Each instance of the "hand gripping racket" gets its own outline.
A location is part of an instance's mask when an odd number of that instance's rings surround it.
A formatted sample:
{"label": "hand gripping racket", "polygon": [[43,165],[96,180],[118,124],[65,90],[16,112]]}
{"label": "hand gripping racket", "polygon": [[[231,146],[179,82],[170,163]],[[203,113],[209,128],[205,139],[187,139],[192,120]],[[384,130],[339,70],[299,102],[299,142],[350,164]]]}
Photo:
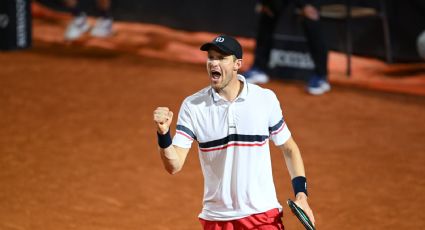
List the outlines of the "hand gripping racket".
{"label": "hand gripping racket", "polygon": [[302,209],[298,206],[290,199],[288,199],[287,203],[291,210],[294,214],[304,226],[306,229],[307,230],[315,230],[315,228],[314,226],[308,217]]}

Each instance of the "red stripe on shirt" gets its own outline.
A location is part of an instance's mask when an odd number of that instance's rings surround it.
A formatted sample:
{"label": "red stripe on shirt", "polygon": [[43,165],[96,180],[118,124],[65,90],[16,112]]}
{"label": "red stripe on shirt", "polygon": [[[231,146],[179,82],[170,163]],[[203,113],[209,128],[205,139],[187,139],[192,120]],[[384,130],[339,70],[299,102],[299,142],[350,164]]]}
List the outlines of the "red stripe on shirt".
{"label": "red stripe on shirt", "polygon": [[189,139],[193,141],[194,139],[192,137],[181,131],[176,131],[176,133],[184,136]]}

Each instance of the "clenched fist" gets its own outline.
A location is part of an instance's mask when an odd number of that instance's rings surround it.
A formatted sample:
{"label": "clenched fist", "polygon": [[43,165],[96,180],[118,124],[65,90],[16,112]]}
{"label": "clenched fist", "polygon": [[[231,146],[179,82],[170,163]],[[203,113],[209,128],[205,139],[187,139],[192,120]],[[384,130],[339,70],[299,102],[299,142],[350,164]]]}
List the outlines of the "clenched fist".
{"label": "clenched fist", "polygon": [[153,117],[156,124],[158,133],[163,135],[167,133],[171,124],[173,116],[173,112],[168,109],[170,108],[166,107],[159,107],[154,110]]}

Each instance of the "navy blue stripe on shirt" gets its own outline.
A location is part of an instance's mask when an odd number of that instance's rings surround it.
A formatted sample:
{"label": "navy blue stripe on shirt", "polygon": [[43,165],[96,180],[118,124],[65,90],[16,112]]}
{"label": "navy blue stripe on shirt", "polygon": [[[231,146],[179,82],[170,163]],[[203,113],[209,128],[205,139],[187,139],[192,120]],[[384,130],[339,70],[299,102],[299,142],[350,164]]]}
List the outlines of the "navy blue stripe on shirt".
{"label": "navy blue stripe on shirt", "polygon": [[196,137],[192,131],[188,128],[182,125],[177,125],[176,127],[177,133],[180,133],[191,138],[191,139],[196,140]]}
{"label": "navy blue stripe on shirt", "polygon": [[269,136],[265,135],[248,135],[232,134],[228,136],[221,139],[211,141],[207,142],[199,143],[199,147],[202,148],[212,148],[221,146],[226,145],[230,142],[237,142],[252,143],[263,142],[268,139]]}
{"label": "navy blue stripe on shirt", "polygon": [[277,124],[271,127],[269,127],[269,132],[272,133],[280,129],[282,126],[284,122],[283,117]]}

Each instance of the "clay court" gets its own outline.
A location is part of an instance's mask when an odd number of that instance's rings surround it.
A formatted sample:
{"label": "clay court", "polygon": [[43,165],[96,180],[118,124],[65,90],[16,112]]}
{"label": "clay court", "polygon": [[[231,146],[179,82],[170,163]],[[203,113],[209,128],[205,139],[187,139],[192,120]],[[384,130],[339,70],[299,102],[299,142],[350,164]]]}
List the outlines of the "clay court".
{"label": "clay court", "polygon": [[[155,52],[170,42],[165,35],[160,39],[150,30],[142,36],[127,42],[127,47],[120,46],[125,33],[135,33],[136,29],[126,24],[118,24],[118,29],[126,31],[107,41],[85,40],[75,44],[64,44],[60,36],[63,24],[42,19],[34,22],[34,43],[32,49],[0,53],[0,168],[0,230],[63,230],[68,229],[93,230],[178,229],[190,230],[201,229],[197,217],[202,205],[203,182],[196,145],[191,151],[182,172],[174,176],[168,175],[162,166],[157,150],[155,129],[152,119],[152,110],[158,106],[167,106],[177,113],[182,99],[209,84],[202,61],[203,53],[195,48],[179,57],[186,47],[199,47],[203,39],[215,35],[180,32],[174,35],[182,40],[192,38],[191,42],[174,46],[171,53]],[[309,178],[310,203],[314,211],[318,230],[343,229],[347,230],[408,229],[425,228],[424,199],[425,187],[425,96],[418,94],[387,90],[375,90],[368,84],[346,84],[335,66],[332,92],[318,97],[306,95],[303,82],[275,80],[262,86],[274,90],[281,102],[288,125],[301,149]],[[280,203],[293,196],[289,177],[280,153],[274,146],[272,152],[275,182]],[[287,229],[304,229],[284,206],[284,223]],[[252,41],[248,39],[243,42],[252,48]],[[397,77],[402,88],[404,77]]]}

